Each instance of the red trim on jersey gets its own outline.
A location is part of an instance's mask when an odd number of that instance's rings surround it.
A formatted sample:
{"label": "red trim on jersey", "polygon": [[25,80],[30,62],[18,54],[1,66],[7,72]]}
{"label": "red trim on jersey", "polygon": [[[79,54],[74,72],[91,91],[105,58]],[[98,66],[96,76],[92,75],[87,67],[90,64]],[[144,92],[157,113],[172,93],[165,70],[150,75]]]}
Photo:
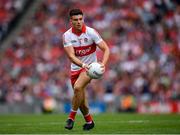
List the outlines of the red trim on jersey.
{"label": "red trim on jersey", "polygon": [[85,56],[90,54],[96,51],[96,45],[94,42],[93,44],[85,46],[73,47],[75,51],[75,55],[78,56]]}
{"label": "red trim on jersey", "polygon": [[86,32],[86,26],[83,24],[81,32],[77,32],[73,26],[72,29],[72,33],[76,34],[76,35],[80,36],[81,34]]}

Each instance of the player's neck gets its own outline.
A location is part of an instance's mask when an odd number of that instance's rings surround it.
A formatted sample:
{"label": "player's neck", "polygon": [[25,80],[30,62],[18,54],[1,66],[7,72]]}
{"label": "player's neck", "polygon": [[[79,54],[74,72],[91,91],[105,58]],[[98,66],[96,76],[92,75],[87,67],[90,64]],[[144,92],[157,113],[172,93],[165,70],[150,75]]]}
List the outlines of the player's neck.
{"label": "player's neck", "polygon": [[77,28],[72,27],[72,32],[78,35],[82,34],[80,33],[85,33],[86,29],[86,26],[84,25],[79,29],[75,29]]}
{"label": "player's neck", "polygon": [[81,29],[75,29],[74,27],[75,32],[78,33],[82,33],[82,26]]}

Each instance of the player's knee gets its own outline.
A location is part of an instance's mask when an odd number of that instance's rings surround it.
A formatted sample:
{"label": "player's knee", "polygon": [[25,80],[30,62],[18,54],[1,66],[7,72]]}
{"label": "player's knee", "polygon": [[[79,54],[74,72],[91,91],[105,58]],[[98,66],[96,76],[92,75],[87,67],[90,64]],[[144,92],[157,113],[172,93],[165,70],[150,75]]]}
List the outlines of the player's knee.
{"label": "player's knee", "polygon": [[82,91],[82,87],[80,85],[76,84],[74,86],[74,92],[77,93]]}

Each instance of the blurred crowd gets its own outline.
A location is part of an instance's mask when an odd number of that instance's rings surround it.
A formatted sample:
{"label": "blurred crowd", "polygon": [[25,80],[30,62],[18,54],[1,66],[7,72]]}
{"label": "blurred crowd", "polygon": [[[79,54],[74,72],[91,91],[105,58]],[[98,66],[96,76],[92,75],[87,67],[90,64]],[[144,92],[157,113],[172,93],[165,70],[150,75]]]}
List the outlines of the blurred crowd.
{"label": "blurred crowd", "polygon": [[1,40],[3,37],[3,36],[7,35],[8,30],[9,26],[13,20],[17,15],[18,13],[22,12],[22,11],[24,4],[27,0],[21,1],[23,0],[1,0],[0,3],[0,42]]}
{"label": "blurred crowd", "polygon": [[[4,53],[0,60],[0,102],[12,103],[15,102],[25,102],[31,104],[37,99],[43,100],[47,98],[52,98],[60,102],[70,101],[73,91],[69,79],[70,63],[63,50],[62,35],[70,26],[68,14],[69,9],[76,7],[80,8],[85,12],[85,24],[96,29],[107,43],[110,48],[111,53],[109,62],[106,67],[106,71],[102,79],[98,80],[93,80],[88,87],[88,97],[90,101],[99,100],[109,103],[114,102],[117,98],[128,95],[132,96],[137,103],[143,102],[154,101],[166,102],[172,100],[180,100],[180,4],[178,0],[86,0],[82,1],[76,0],[44,0],[33,16]],[[99,50],[97,53],[99,59],[103,56]],[[5,7],[0,4],[0,10]],[[7,10],[10,15],[12,13]],[[127,105],[129,100],[127,98]]]}

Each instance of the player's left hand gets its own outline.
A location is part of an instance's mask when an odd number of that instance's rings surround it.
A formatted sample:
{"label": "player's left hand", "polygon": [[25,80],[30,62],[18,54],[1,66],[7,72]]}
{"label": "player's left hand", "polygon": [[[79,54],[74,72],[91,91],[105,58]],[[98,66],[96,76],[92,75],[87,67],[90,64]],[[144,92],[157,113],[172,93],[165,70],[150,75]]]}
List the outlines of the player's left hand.
{"label": "player's left hand", "polygon": [[101,64],[101,69],[104,74],[105,71],[105,65],[103,63],[99,62],[97,63]]}

